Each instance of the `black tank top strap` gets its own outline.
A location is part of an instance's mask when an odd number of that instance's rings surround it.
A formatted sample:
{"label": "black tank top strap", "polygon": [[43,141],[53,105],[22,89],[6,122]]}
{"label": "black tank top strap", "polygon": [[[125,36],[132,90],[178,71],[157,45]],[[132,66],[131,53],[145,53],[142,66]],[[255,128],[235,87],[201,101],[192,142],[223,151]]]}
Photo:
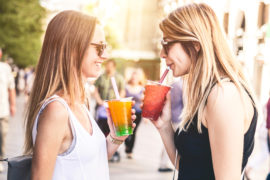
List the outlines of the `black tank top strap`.
{"label": "black tank top strap", "polygon": [[[256,107],[254,106],[255,102],[253,98],[246,88],[244,87],[243,87],[246,92],[250,98],[253,103],[254,110],[255,108],[256,110],[257,111]],[[212,85],[208,95],[207,94],[207,99],[209,95],[214,87],[217,83],[219,81],[216,80]],[[228,79],[229,82],[234,82],[232,80],[226,77],[221,77],[221,81],[225,80],[223,79]]]}
{"label": "black tank top strap", "polygon": [[[232,80],[226,77],[221,77],[220,80],[222,81],[227,79],[229,82],[234,82]],[[218,82],[217,80],[216,80],[211,87],[210,93],[213,88]]]}
{"label": "black tank top strap", "polygon": [[[208,98],[208,97],[210,94],[215,85],[219,82],[216,80],[211,86],[210,90],[207,96],[207,100]],[[230,81],[228,82],[233,82],[233,81],[226,77],[222,77],[220,78],[222,82],[223,80],[227,79]],[[206,99],[206,103],[207,105],[207,101]]]}

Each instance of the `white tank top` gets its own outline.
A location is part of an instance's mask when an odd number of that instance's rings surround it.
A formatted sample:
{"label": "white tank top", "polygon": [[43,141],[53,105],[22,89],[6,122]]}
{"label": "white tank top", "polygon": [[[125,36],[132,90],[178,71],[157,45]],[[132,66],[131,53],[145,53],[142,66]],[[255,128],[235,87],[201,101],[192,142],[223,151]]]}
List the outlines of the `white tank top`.
{"label": "white tank top", "polygon": [[65,100],[56,95],[55,95],[47,99],[42,106],[37,116],[32,130],[33,144],[35,144],[36,137],[37,133],[37,128],[38,120],[39,116],[48,104],[54,101],[60,102],[67,110],[69,115],[69,119],[72,131],[73,136],[73,140],[71,146],[65,153],[58,155],[56,160],[55,167],[52,180],[109,180],[109,172],[107,154],[106,139],[104,135],[91,115],[85,105],[84,107],[87,112],[92,125],[93,133],[91,136],[80,123],[75,116],[68,105]]}

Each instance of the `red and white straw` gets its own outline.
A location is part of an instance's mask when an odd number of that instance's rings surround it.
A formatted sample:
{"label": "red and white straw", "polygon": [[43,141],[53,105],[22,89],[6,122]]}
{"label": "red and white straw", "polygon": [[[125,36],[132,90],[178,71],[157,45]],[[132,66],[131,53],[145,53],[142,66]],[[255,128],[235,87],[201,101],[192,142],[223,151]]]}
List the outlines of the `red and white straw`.
{"label": "red and white straw", "polygon": [[162,83],[167,75],[170,69],[170,67],[167,67],[162,76],[160,79],[159,83],[162,84]]}

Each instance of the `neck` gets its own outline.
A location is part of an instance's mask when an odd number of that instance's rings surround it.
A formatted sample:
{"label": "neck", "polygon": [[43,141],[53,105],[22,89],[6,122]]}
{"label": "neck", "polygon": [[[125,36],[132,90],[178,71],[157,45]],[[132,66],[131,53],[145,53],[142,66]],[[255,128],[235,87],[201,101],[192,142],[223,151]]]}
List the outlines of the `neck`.
{"label": "neck", "polygon": [[110,76],[113,76],[115,73],[115,71],[111,71],[107,73],[109,77]]}
{"label": "neck", "polygon": [[134,83],[130,83],[131,86],[137,86],[139,84]]}

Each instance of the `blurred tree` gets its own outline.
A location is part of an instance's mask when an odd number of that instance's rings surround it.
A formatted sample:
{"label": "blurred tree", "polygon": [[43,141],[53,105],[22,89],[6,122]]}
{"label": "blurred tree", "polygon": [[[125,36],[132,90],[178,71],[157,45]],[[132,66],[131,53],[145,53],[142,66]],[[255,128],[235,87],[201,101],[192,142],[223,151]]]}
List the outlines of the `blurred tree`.
{"label": "blurred tree", "polygon": [[119,36],[117,33],[117,28],[115,25],[115,23],[112,17],[108,19],[107,18],[104,23],[104,20],[105,19],[100,19],[100,18],[105,16],[106,15],[102,14],[100,8],[99,10],[99,5],[100,1],[89,1],[89,4],[85,7],[85,11],[89,13],[89,15],[93,15],[99,18],[102,22],[101,22],[104,27],[106,41],[107,41],[109,46],[113,49],[115,49],[119,48]]}
{"label": "blurred tree", "polygon": [[3,52],[7,54],[14,59],[14,63],[21,67],[25,67],[29,65],[35,65],[38,60],[39,55],[41,46],[41,36],[43,33],[42,23],[42,19],[45,15],[46,11],[43,7],[41,7],[38,0],[0,0],[0,45],[3,49]]}

